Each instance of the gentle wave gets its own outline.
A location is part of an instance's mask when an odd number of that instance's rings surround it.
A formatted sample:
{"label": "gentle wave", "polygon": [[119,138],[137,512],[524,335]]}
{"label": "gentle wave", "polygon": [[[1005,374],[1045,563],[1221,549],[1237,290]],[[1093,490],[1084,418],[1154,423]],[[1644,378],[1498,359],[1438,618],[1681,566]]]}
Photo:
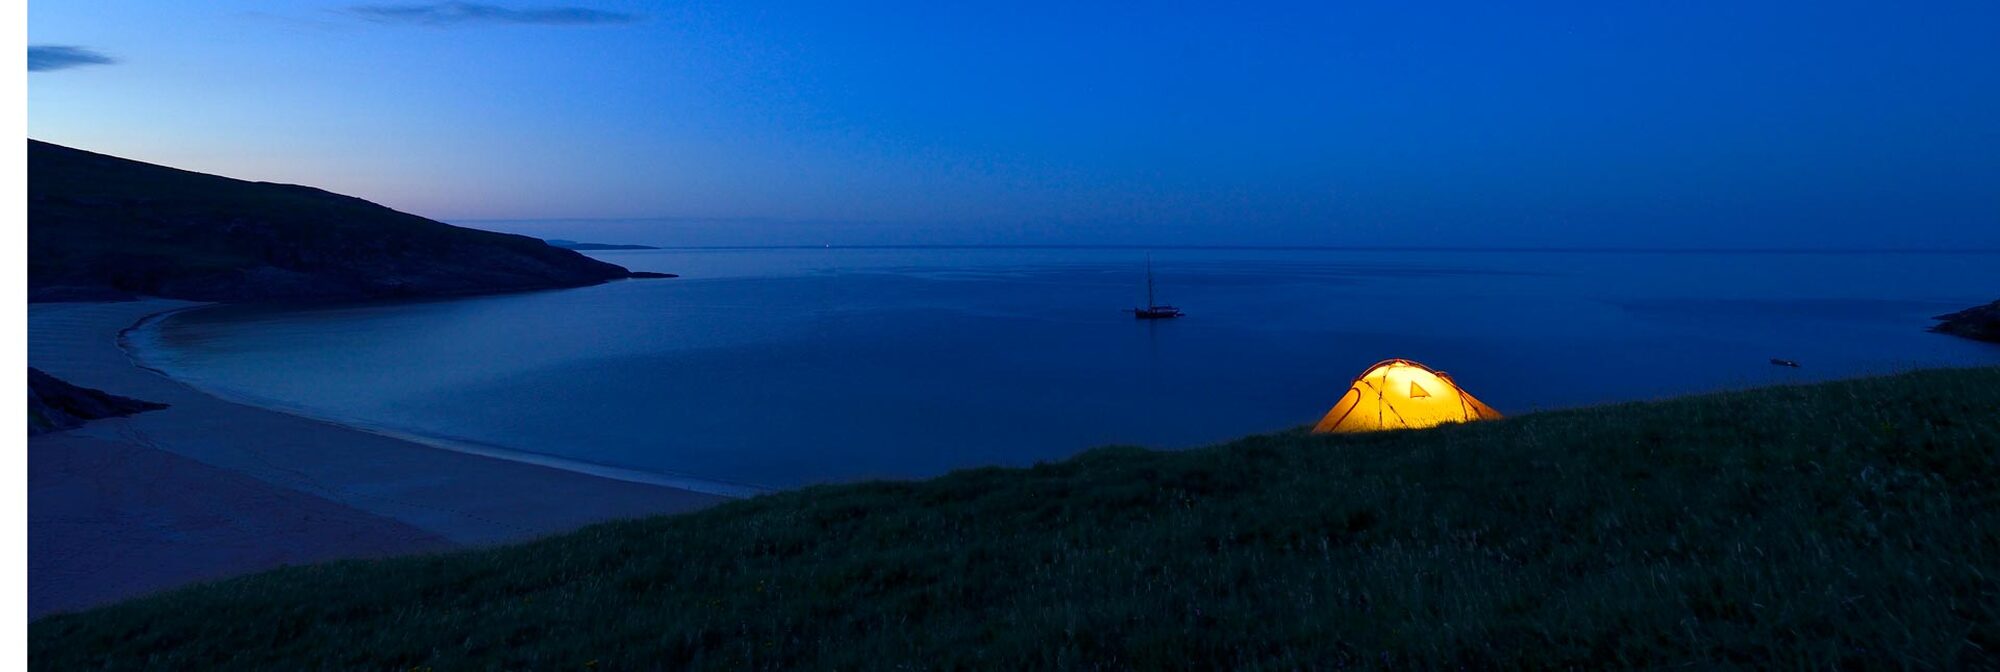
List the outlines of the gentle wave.
{"label": "gentle wave", "polygon": [[339,417],[222,386],[206,384],[198,376],[176,370],[160,354],[164,349],[159,346],[159,327],[174,316],[219,305],[210,304],[175,309],[152,314],[119,333],[118,344],[136,366],[171,379],[199,392],[224,401],[290,415],[354,430],[401,440],[426,447],[574,472],[614,480],[652,485],[733,498],[744,498],[775,492],[774,488],[608,465],[514,449],[474,440],[384,426],[356,419]]}

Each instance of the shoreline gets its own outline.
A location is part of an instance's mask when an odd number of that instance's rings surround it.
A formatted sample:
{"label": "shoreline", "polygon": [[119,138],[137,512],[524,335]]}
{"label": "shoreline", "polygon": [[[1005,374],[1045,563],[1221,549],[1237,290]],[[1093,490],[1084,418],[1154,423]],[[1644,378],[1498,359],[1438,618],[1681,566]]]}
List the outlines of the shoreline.
{"label": "shoreline", "polygon": [[132,337],[155,328],[175,315],[228,304],[207,303],[164,310],[148,315],[118,333],[117,342],[135,367],[158,375],[197,392],[225,402],[289,415],[346,429],[403,441],[434,449],[532,465],[625,482],[663,487],[737,499],[772,493],[780,489],[751,484],[730,482],[669,472],[652,471],[598,463],[512,448],[475,440],[395,428],[349,418],[331,417],[247,395],[216,390],[177,376],[146,358],[146,346],[134,342]]}
{"label": "shoreline", "polygon": [[29,305],[29,363],[67,382],[169,407],[28,438],[30,617],[82,609],[188,585],[291,565],[444,551],[523,541],[601,522],[682,513],[734,500],[729,497],[453,450],[216,397],[138,362],[119,344],[120,336],[149,318],[201,306],[190,302],[151,299],[132,302],[41,303]]}

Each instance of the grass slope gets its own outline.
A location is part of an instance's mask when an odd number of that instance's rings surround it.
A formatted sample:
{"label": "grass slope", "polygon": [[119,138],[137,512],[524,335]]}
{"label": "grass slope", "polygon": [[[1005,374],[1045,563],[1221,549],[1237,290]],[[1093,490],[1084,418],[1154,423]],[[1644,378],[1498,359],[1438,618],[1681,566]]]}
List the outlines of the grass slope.
{"label": "grass slope", "polygon": [[1281,433],[1183,453],[1112,447],[1028,470],[974,469],[923,482],[818,487],[757,498],[691,515],[607,524],[525,545],[435,556],[300,567],[206,585],[30,625],[31,665],[40,669],[579,668],[791,668],[970,667],[1159,668],[1724,666],[1964,668],[2000,666],[2000,482],[2000,369],[1942,371],[1549,413],[1427,431],[1336,437]]}

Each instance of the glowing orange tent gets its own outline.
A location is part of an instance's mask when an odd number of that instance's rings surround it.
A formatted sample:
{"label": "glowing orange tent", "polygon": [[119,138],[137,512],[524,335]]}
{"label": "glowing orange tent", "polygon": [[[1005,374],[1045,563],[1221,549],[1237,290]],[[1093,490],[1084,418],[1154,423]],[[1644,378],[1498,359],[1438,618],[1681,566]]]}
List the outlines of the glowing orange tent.
{"label": "glowing orange tent", "polygon": [[1502,415],[1464,391],[1448,375],[1416,362],[1399,359],[1389,359],[1373,365],[1355,379],[1345,394],[1313,429],[1313,433],[1348,433],[1410,428],[1424,428],[1446,423],[1498,419]]}

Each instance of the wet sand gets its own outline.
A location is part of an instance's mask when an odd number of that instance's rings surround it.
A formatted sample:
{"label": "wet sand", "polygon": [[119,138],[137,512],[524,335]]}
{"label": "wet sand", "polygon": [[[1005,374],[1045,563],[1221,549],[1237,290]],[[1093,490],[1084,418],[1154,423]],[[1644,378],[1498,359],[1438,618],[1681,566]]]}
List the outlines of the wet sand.
{"label": "wet sand", "polygon": [[76,384],[171,407],[30,438],[30,617],[79,609],[193,582],[324,560],[416,553],[524,540],[607,520],[690,511],[728,500],[724,497],[434,448],[351,428],[218,399],[134,364],[116,342],[120,333],[150,315],[200,304],[152,299],[140,302],[31,304],[29,308],[29,364]]}

